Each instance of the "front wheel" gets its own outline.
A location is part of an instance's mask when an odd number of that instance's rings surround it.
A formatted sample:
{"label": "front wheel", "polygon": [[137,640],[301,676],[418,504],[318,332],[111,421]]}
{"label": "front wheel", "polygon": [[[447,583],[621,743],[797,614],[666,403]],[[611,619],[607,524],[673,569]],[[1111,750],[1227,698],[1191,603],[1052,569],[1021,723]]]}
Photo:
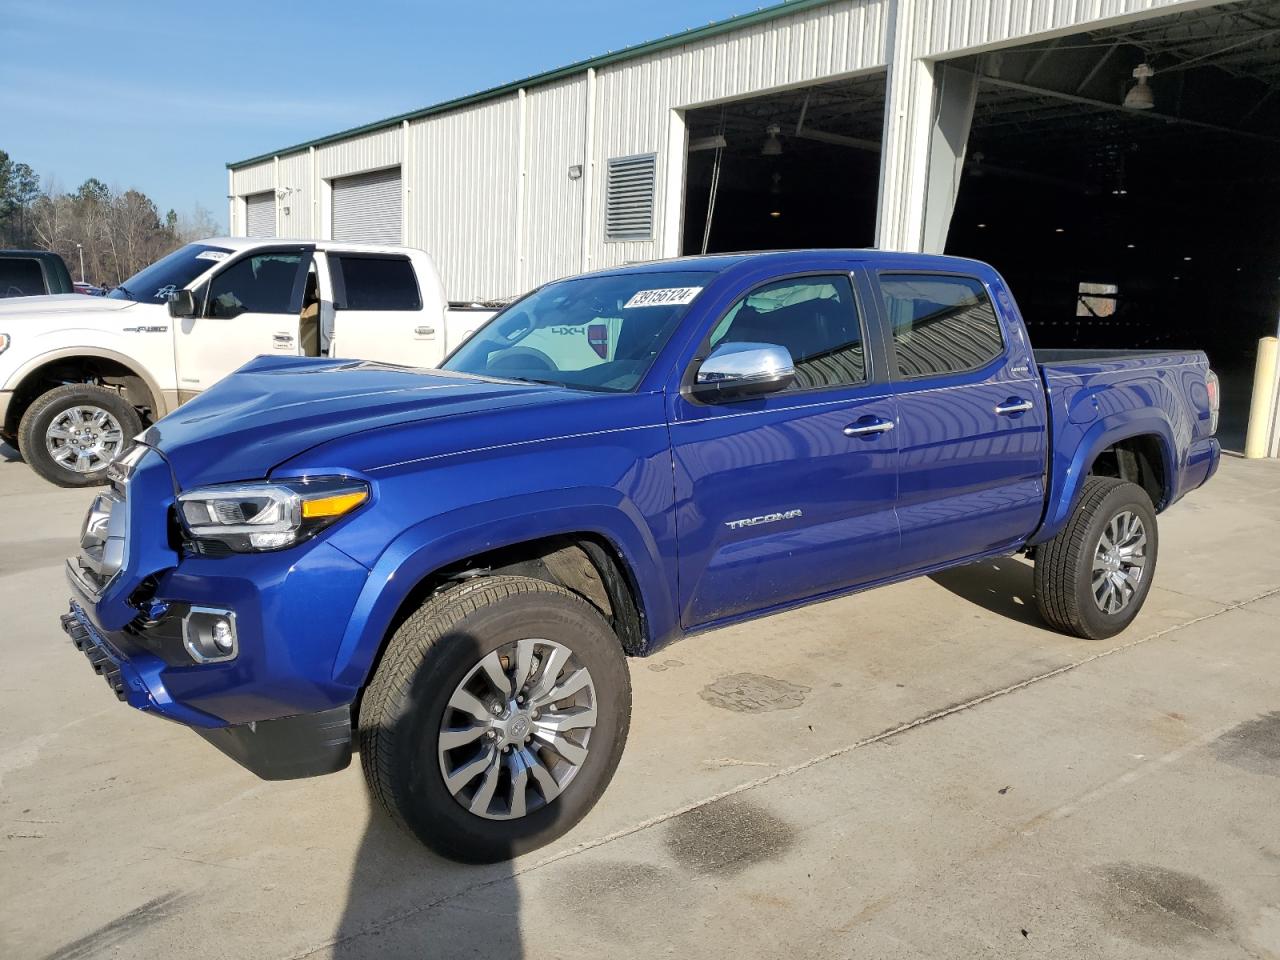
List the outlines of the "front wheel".
{"label": "front wheel", "polygon": [[628,734],[631,696],[629,676],[618,638],[591,604],[560,586],[526,577],[493,576],[468,581],[430,599],[396,630],[359,708],[359,735],[362,766],[372,793],[392,818],[437,852],[456,860],[485,863],[507,859],[550,842],[570,829],[593,807],[613,776]]}
{"label": "front wheel", "polygon": [[1037,548],[1035,567],[1035,592],[1040,613],[1054,628],[1087,639],[1106,639],[1124,630],[1140,611],[1151,588],[1158,552],[1158,534],[1155,513],[1147,493],[1138,485],[1115,478],[1088,477],[1078,503],[1066,526],[1053,538]]}
{"label": "front wheel", "polygon": [[141,420],[136,410],[116,390],[91,384],[67,384],[48,391],[36,399],[24,413],[18,429],[18,447],[25,461],[39,474],[59,486],[78,487],[98,485],[105,482],[107,465],[125,449],[131,438],[142,430]]}

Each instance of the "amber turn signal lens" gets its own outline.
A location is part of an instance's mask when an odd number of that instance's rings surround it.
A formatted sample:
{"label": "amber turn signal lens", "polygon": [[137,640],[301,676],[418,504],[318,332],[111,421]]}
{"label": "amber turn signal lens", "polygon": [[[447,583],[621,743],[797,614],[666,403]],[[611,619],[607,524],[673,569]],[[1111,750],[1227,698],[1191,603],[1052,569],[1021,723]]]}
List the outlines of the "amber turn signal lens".
{"label": "amber turn signal lens", "polygon": [[316,519],[338,517],[356,508],[367,500],[369,494],[365,489],[322,497],[312,500],[303,500],[302,505],[302,519]]}

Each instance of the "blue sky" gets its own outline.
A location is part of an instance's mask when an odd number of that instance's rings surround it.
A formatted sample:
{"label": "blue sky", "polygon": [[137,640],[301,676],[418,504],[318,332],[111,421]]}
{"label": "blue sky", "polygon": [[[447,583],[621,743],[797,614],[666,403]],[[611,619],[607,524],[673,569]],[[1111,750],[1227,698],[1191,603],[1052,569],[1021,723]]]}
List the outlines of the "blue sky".
{"label": "blue sky", "polygon": [[93,175],[110,185],[144,190],[164,209],[190,210],[198,202],[226,226],[226,163],[510,81],[612,50],[759,8],[761,0],[646,0],[642,3],[578,0],[495,0],[451,3],[372,0],[363,3],[140,0],[0,0],[0,148],[68,191]]}

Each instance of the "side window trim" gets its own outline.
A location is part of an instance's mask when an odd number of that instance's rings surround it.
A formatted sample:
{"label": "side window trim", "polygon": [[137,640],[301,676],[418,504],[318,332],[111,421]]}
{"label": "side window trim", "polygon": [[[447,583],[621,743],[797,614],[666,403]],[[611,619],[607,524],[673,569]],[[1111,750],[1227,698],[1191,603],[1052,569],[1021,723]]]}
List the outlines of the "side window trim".
{"label": "side window trim", "polygon": [[[908,267],[887,267],[872,270],[877,313],[881,317],[888,379],[897,383],[914,383],[943,377],[956,376],[983,371],[994,365],[1008,361],[1009,345],[1000,311],[988,285],[982,278],[975,275],[946,270],[912,269]],[[989,360],[977,364],[940,373],[905,375],[900,372],[897,355],[897,344],[892,321],[885,304],[885,293],[881,282],[882,278],[895,276],[952,278],[977,284],[982,290],[991,308],[1000,342],[1000,351]]]}
{"label": "side window trim", "polygon": [[862,339],[864,354],[864,378],[860,382],[786,390],[776,396],[785,398],[803,396],[825,391],[858,389],[882,382],[877,375],[879,371],[872,354],[878,353],[879,339],[872,339],[873,329],[870,325],[864,289],[859,282],[859,270],[856,264],[847,264],[843,268],[806,270],[753,282],[746,290],[736,296],[720,311],[715,315],[698,341],[698,345],[681,378],[680,393],[686,401],[701,406],[732,407],[734,402],[707,404],[691,396],[690,390],[695,380],[697,368],[710,352],[710,339],[720,325],[737,305],[758,290],[789,281],[810,278],[843,278],[848,282],[853,298],[852,302]]}

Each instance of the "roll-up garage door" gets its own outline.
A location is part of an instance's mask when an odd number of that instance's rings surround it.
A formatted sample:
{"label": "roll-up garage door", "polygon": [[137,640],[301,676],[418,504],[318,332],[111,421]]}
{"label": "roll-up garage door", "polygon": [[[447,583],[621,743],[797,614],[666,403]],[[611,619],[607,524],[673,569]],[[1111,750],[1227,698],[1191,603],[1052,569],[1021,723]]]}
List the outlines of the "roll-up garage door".
{"label": "roll-up garage door", "polygon": [[332,233],[335,240],[371,241],[397,244],[401,243],[401,173],[399,167],[333,180],[332,205]]}
{"label": "roll-up garage door", "polygon": [[247,215],[246,220],[246,237],[274,237],[276,233],[276,217],[274,191],[268,191],[246,196]]}

